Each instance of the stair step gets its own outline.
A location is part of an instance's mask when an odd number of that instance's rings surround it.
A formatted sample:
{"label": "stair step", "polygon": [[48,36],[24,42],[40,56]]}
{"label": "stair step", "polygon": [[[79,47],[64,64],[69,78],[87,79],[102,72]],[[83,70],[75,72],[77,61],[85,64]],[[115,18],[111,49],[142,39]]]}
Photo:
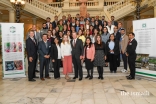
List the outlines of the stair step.
{"label": "stair step", "polygon": [[[121,69],[123,69],[123,67],[118,67],[117,72],[118,73],[110,73],[109,67],[104,67],[104,71],[103,75],[106,76],[126,76],[129,74],[127,73],[123,73],[122,74]],[[93,73],[94,78],[95,77],[99,77],[97,70],[96,66],[95,68],[94,66]],[[82,71],[83,69],[83,76],[84,78],[87,74],[87,71],[83,65]],[[60,76],[62,77],[66,76],[63,74],[63,68],[60,68]],[[55,75],[53,73],[49,72],[50,77],[53,77]],[[74,77],[74,72],[73,73],[69,73],[70,78],[71,77]],[[39,73],[37,73],[35,74],[39,76]],[[74,69],[72,70],[74,71]]]}

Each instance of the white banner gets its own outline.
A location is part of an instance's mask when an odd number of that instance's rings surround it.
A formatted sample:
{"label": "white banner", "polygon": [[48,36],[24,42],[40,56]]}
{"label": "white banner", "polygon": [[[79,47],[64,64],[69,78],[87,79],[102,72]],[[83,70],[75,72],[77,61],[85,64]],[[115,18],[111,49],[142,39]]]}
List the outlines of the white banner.
{"label": "white banner", "polygon": [[138,45],[136,50],[137,54],[149,54],[150,57],[156,57],[156,39],[155,41],[156,37],[156,18],[151,18],[147,19],[137,20],[133,21],[133,30],[136,36],[135,37],[138,42]]}
{"label": "white banner", "polygon": [[3,78],[11,78],[26,77],[25,73],[24,56],[24,25],[23,23],[0,23],[2,40],[2,51],[3,73]]}

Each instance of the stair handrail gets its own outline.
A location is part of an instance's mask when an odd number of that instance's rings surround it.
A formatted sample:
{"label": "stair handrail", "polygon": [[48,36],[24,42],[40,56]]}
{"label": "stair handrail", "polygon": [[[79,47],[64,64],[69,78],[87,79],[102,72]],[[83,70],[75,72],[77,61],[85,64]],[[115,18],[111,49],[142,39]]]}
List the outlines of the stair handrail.
{"label": "stair handrail", "polygon": [[36,7],[44,10],[50,13],[57,15],[59,15],[61,11],[61,9],[57,8],[56,10],[54,7],[50,6],[43,2],[36,0],[25,0],[25,2],[32,5]]}

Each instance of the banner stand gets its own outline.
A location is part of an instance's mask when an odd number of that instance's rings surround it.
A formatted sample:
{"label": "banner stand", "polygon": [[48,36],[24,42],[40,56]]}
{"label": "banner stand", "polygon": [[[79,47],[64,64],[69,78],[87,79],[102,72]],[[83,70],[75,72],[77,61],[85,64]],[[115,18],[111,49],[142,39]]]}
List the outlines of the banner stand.
{"label": "banner stand", "polygon": [[3,75],[3,79],[8,78],[17,78],[26,77],[25,69],[24,52],[24,24],[22,23],[0,23],[0,32],[2,40],[2,44],[1,42],[2,48],[2,63]]}

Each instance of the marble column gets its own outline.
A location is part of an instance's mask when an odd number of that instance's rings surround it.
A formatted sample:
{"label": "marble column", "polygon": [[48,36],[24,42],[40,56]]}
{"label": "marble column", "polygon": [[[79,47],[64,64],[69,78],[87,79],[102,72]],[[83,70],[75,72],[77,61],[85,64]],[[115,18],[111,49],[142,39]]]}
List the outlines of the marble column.
{"label": "marble column", "polygon": [[15,23],[15,11],[12,9],[8,9],[9,11],[9,22],[11,23]]}
{"label": "marble column", "polygon": [[156,17],[156,6],[154,6],[154,17]]}
{"label": "marble column", "polygon": [[36,22],[36,18],[32,18],[32,21],[33,25],[36,25],[37,21]]}

